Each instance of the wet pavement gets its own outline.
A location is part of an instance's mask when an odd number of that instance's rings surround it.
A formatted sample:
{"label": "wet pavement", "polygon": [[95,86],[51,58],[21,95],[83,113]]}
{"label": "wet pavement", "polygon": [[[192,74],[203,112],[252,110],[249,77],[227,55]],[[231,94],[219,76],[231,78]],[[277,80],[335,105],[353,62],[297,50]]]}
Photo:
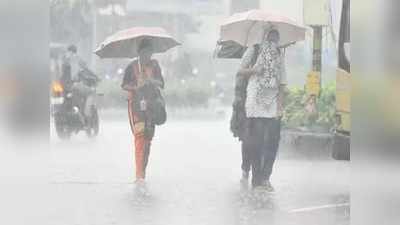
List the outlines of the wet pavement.
{"label": "wet pavement", "polygon": [[170,121],[165,125],[158,128],[153,144],[148,171],[148,197],[135,193],[134,180],[134,166],[133,141],[127,121],[122,119],[118,121],[102,121],[100,134],[95,140],[89,140],[83,133],[73,137],[70,141],[59,141],[53,133],[51,144],[52,158],[51,170],[52,184],[56,192],[57,205],[53,208],[49,222],[53,224],[78,225],[103,224],[142,225],[215,225],[231,224],[236,225],[256,225],[260,224],[283,225],[342,225],[349,224],[349,162],[335,161],[328,158],[310,159],[292,153],[296,151],[293,145],[283,143],[271,179],[276,191],[272,194],[264,195],[240,189],[240,143],[231,136],[228,122],[220,120],[214,121]]}

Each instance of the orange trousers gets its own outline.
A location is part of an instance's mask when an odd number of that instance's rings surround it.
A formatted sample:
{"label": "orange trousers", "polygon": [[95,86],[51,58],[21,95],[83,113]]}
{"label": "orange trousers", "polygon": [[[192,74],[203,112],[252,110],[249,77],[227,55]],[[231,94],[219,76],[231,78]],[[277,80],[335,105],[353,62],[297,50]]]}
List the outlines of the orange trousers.
{"label": "orange trousers", "polygon": [[130,101],[129,100],[128,107],[129,120],[133,136],[134,136],[135,159],[136,171],[136,179],[145,179],[146,172],[146,168],[148,163],[149,155],[150,153],[151,139],[146,137],[143,132],[144,131],[135,130],[135,125],[138,121],[137,122],[137,117],[132,109],[132,105]]}
{"label": "orange trousers", "polygon": [[142,134],[136,134],[134,135],[135,149],[135,153],[136,173],[136,179],[144,179],[146,174],[146,169],[148,162],[150,151],[151,140],[147,138]]}

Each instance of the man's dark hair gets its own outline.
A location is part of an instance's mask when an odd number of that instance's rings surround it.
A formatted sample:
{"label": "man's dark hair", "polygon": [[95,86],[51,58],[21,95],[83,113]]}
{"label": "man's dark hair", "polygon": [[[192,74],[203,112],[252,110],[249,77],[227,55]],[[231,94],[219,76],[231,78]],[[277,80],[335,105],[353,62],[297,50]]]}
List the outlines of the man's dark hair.
{"label": "man's dark hair", "polygon": [[72,53],[77,53],[77,47],[76,46],[72,44],[73,45],[69,45],[67,49],[69,51],[74,52]]}

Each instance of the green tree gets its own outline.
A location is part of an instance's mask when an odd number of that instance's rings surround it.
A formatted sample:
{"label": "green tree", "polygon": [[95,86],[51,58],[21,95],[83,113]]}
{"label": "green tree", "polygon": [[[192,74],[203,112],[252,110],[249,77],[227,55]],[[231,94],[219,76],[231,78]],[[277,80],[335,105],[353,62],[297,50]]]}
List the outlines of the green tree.
{"label": "green tree", "polygon": [[89,0],[50,0],[50,29],[51,41],[56,42],[75,42],[81,39],[88,37],[91,33],[91,12],[92,6]]}

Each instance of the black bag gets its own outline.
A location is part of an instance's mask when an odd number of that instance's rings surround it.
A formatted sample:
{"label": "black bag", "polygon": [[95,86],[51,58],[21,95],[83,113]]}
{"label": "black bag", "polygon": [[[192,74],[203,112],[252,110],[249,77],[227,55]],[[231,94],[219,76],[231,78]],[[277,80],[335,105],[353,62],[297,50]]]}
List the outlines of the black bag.
{"label": "black bag", "polygon": [[[148,122],[155,125],[161,125],[165,123],[167,119],[167,115],[165,105],[165,101],[161,93],[161,90],[154,84],[149,83],[137,89],[133,102],[133,108],[138,114],[140,120]],[[143,102],[145,105],[145,109],[143,109]]]}
{"label": "black bag", "polygon": [[247,48],[248,47],[243,46],[236,42],[231,40],[227,40],[229,41],[219,41],[217,42],[217,46],[214,53],[214,57],[220,58],[235,59],[235,58],[238,59],[242,58],[243,55]]}
{"label": "black bag", "polygon": [[152,122],[156,125],[162,125],[166,122],[167,118],[167,115],[165,105],[165,101],[161,93],[158,89],[159,93],[158,97],[154,99],[154,101],[150,103],[150,113],[152,116]]}

